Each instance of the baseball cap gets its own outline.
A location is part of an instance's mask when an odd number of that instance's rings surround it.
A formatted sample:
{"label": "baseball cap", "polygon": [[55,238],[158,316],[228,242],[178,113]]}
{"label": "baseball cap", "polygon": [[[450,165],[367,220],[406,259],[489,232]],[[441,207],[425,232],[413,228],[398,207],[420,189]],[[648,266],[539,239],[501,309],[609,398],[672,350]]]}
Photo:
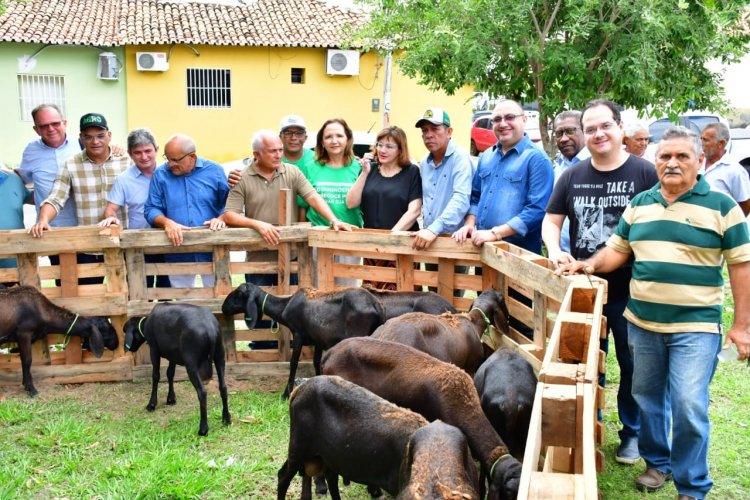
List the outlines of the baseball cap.
{"label": "baseball cap", "polygon": [[96,127],[108,130],[107,122],[104,116],[100,114],[96,113],[87,113],[81,117],[80,122],[80,131],[90,127]]}
{"label": "baseball cap", "polygon": [[286,128],[293,127],[298,127],[303,129],[306,131],[307,127],[303,118],[297,115],[290,114],[282,118],[280,125],[280,132],[283,132]]}
{"label": "baseball cap", "polygon": [[431,107],[426,110],[416,124],[415,127],[419,128],[422,121],[427,121],[435,125],[443,125],[447,127],[451,127],[450,116],[441,108],[435,107]]}

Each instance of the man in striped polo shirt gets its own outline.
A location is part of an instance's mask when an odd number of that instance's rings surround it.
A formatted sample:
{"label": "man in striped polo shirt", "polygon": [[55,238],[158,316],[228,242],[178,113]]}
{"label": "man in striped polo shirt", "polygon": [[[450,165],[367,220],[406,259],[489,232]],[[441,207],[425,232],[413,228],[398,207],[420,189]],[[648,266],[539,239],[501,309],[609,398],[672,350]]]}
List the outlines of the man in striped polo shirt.
{"label": "man in striped polo shirt", "polygon": [[[698,172],[704,157],[698,135],[683,127],[671,127],[664,133],[656,154],[656,169],[660,182],[650,190],[640,193],[629,204],[607,246],[587,260],[569,264],[559,269],[556,274],[608,272],[622,266],[633,254],[631,297],[624,315],[628,321],[629,348],[633,354],[634,369],[632,392],[640,411],[639,451],[648,468],[635,482],[639,490],[654,491],[661,488],[667,480],[673,479],[680,499],[704,498],[713,484],[709,476],[707,457],[709,435],[708,388],[717,363],[717,355],[721,349],[722,265],[727,262],[735,307],[735,317],[724,344],[735,343],[741,360],[750,357],[750,240],[742,211],[731,198],[711,188]],[[671,420],[672,441],[668,438]]]}

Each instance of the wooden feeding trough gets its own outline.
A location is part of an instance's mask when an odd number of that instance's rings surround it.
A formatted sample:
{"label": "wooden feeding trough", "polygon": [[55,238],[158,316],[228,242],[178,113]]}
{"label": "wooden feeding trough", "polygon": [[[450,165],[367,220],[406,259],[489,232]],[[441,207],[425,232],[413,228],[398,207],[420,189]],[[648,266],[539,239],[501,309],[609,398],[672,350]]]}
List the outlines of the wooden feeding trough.
{"label": "wooden feeding trough", "polygon": [[[290,284],[293,272],[299,276],[299,286],[313,286],[326,290],[337,289],[336,278],[390,282],[402,291],[432,287],[461,310],[468,310],[475,295],[490,287],[503,291],[513,323],[508,336],[493,331],[482,340],[490,349],[506,346],[519,352],[532,364],[539,377],[518,498],[597,498],[596,474],[604,464],[595,446],[603,442],[603,428],[595,418],[604,400],[596,379],[605,366],[598,344],[605,331],[601,308],[606,300],[606,283],[596,278],[554,276],[547,259],[504,242],[484,245],[481,249],[440,236],[428,250],[414,250],[410,233],[368,230],[339,232],[304,224],[282,227],[276,262],[246,262],[238,252],[255,252],[269,249],[257,232],[247,229],[187,230],[182,247],[173,247],[162,230],[125,230],[98,227],[54,228],[38,240],[21,231],[0,231],[0,257],[16,256],[18,268],[0,270],[0,282],[14,281],[39,287],[52,301],[80,314],[109,316],[121,336],[123,323],[131,316],[147,314],[158,300],[178,300],[210,308],[220,319],[223,328],[228,376],[239,378],[288,374],[289,331],[246,331],[239,318],[225,318],[219,313],[225,296],[248,274],[277,273],[280,285],[264,288],[273,294],[292,294],[298,287]],[[63,335],[50,335],[47,342],[34,343],[34,379],[65,383],[144,379],[150,378],[149,356],[142,348],[136,357],[123,351],[121,346],[97,360],[72,341],[64,350],[50,351],[48,344],[59,344]],[[215,274],[214,287],[183,289],[146,287],[147,274]],[[212,255],[211,263],[146,263],[145,255],[178,252],[206,252]],[[19,354],[0,354],[0,384],[21,384]],[[103,253],[103,264],[77,264],[75,252]],[[246,351],[236,346],[264,340],[277,341],[277,348]],[[393,267],[378,267],[365,264],[364,257],[393,261]],[[40,256],[60,255],[60,266],[40,265]],[[102,284],[79,285],[78,277],[101,277]],[[310,362],[300,364],[300,376],[313,375]],[[313,249],[317,254],[317,265],[313,261]]]}

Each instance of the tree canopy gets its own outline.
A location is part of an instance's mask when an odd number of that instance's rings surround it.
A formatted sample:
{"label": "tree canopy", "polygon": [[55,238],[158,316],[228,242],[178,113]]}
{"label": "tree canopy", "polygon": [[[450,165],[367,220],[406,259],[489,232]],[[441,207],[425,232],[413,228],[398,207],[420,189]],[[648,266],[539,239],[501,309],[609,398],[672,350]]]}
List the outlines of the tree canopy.
{"label": "tree canopy", "polygon": [[674,115],[689,109],[725,109],[720,74],[707,69],[706,62],[717,59],[725,63],[735,61],[743,54],[750,38],[747,23],[748,0],[360,0],[371,7],[372,22],[351,38],[353,43],[368,48],[398,51],[401,71],[433,88],[451,93],[468,84],[477,90],[525,102],[539,101],[541,137],[547,142],[547,122],[563,109],[579,109],[592,98],[608,97],[622,106]]}

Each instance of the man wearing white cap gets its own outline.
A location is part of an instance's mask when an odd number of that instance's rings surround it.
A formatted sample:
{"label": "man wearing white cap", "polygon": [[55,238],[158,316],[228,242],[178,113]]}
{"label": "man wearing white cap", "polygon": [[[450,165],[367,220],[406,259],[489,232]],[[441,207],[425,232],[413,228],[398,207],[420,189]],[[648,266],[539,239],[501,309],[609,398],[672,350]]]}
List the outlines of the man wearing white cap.
{"label": "man wearing white cap", "polygon": [[314,161],[314,153],[309,149],[303,147],[307,137],[307,129],[306,124],[303,118],[297,115],[290,114],[282,118],[280,125],[280,129],[279,136],[282,142],[284,152],[283,153],[282,162],[292,164],[303,169],[310,163]]}
{"label": "man wearing white cap", "polygon": [[469,208],[473,167],[468,153],[451,139],[452,131],[450,118],[444,109],[433,107],[426,110],[414,126],[421,129],[423,141],[430,154],[420,163],[423,192],[423,228],[415,234],[413,247],[417,249],[427,249],[440,234],[451,234],[460,227]]}

